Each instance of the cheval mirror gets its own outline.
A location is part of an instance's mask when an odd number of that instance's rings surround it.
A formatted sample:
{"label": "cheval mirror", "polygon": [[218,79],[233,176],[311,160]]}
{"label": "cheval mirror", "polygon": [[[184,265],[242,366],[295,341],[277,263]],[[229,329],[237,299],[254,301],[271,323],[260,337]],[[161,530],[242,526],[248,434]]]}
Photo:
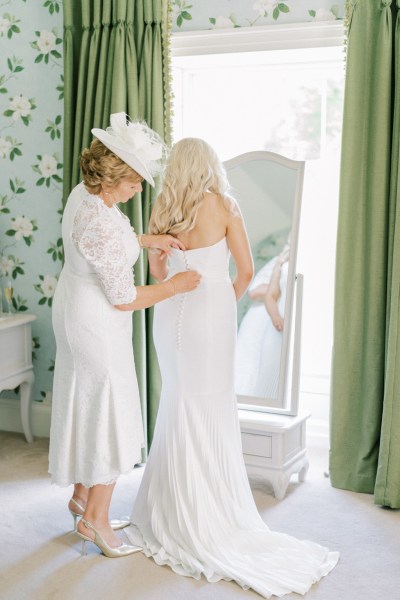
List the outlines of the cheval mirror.
{"label": "cheval mirror", "polygon": [[238,305],[238,334],[235,385],[239,408],[291,415],[296,415],[298,410],[301,320],[302,276],[296,273],[296,265],[301,201],[305,164],[268,151],[256,151],[240,155],[224,163],[231,187],[231,194],[237,200],[244,218],[253,255],[255,276],[247,292]]}

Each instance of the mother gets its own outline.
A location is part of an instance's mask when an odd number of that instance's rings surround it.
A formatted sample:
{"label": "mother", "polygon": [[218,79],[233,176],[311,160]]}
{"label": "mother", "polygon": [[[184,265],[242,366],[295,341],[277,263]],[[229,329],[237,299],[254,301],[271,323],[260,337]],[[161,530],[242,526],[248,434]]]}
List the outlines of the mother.
{"label": "mother", "polygon": [[175,295],[195,289],[200,281],[196,272],[179,273],[167,282],[161,284],[135,287],[132,270],[142,247],[158,249],[169,255],[171,247],[183,248],[182,244],[170,235],[135,235],[129,220],[117,207],[117,203],[126,202],[142,189],[143,178],[154,186],[152,174],[159,170],[163,149],[162,141],[145,123],[130,122],[124,113],[110,115],[111,127],[106,130],[93,129],[92,133],[98,138],[81,155],[82,182],[73,189],[66,204],[62,226],[65,260],[55,295],[53,307],[53,325],[57,346],[54,380],[49,466],[53,482],[61,486],[74,485],[74,491],[68,507],[74,518],[84,515],[76,529],[83,541],[94,541],[107,557],[125,556],[138,549],[121,543],[114,530],[129,524],[123,522],[109,523],[108,513],[115,482],[120,474],[128,472],[140,461],[143,436],[138,388],[132,346],[132,311],[148,307]]}

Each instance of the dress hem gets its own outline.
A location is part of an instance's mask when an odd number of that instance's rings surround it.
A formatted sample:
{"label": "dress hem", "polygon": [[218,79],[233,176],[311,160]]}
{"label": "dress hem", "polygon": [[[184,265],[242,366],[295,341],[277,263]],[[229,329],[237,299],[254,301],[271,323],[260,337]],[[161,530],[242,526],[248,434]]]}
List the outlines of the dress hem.
{"label": "dress hem", "polygon": [[121,475],[126,475],[130,473],[135,467],[135,466],[139,465],[141,461],[136,461],[131,467],[126,470],[122,471],[115,475],[107,477],[101,478],[98,480],[92,482],[84,481],[79,481],[69,480],[68,482],[64,481],[59,481],[49,470],[48,472],[51,476],[51,483],[60,487],[68,487],[71,485],[80,484],[87,488],[92,487],[96,485],[111,485],[115,483]]}

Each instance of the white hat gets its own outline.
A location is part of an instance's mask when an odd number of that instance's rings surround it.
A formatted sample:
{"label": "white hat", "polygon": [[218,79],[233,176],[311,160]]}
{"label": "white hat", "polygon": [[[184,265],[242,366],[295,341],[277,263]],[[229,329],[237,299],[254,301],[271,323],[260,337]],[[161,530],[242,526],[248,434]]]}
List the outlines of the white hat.
{"label": "white hat", "polygon": [[161,161],[165,152],[165,147],[159,135],[154,131],[148,127],[146,123],[138,121],[134,122],[130,121],[129,116],[125,112],[115,113],[110,116],[110,124],[112,125],[105,130],[97,128],[91,130],[92,134],[116,155],[140,175],[154,187],[153,175],[159,174],[162,168]]}

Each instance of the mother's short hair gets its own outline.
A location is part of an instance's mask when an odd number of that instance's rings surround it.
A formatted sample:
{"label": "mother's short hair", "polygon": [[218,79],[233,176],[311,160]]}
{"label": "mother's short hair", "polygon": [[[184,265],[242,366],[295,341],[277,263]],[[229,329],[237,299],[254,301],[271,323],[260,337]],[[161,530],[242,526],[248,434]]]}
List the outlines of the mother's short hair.
{"label": "mother's short hair", "polygon": [[130,178],[137,178],[138,182],[143,179],[140,175],[117,156],[100,141],[96,139],[92,141],[89,148],[83,150],[80,159],[80,164],[83,177],[83,182],[88,192],[95,195],[100,194],[103,185],[107,188],[112,188],[119,184],[123,179]]}

